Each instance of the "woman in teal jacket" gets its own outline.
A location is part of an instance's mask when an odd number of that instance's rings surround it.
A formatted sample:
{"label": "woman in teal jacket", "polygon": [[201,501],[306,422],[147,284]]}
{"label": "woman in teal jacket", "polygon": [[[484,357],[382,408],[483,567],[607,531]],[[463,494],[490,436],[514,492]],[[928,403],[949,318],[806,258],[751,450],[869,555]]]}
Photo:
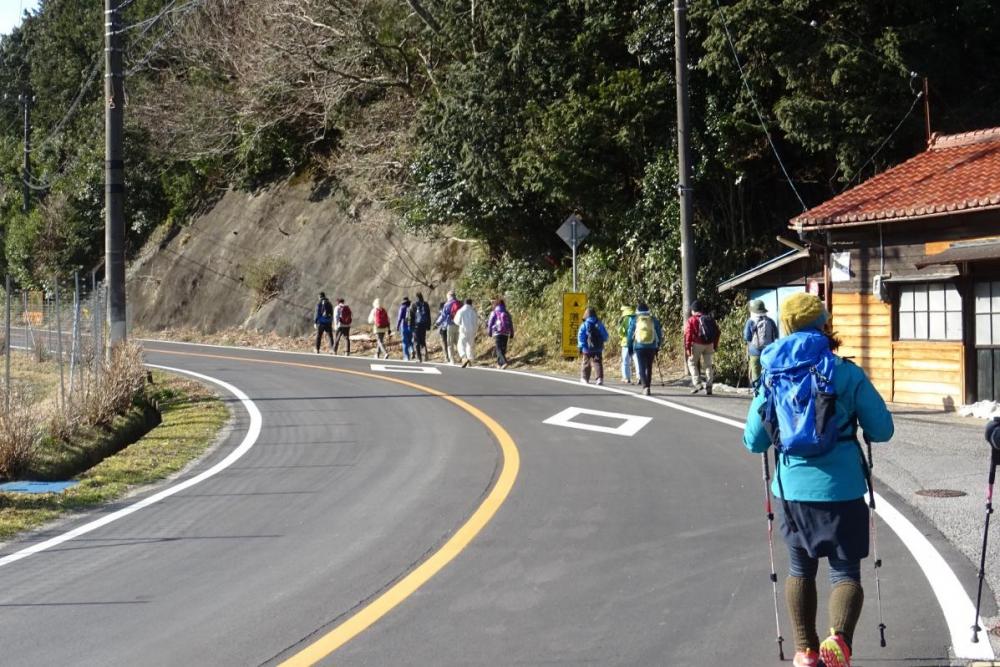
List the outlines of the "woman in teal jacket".
{"label": "woman in teal jacket", "polygon": [[[833,383],[836,395],[835,417],[839,435],[836,445],[827,453],[807,458],[781,454],[771,492],[783,499],[784,519],[781,528],[790,552],[790,572],[785,585],[786,601],[795,631],[797,652],[793,664],[797,667],[817,667],[821,658],[826,667],[849,667],[854,629],[863,605],[863,591],[860,581],[860,561],[869,555],[868,509],[863,498],[867,490],[864,459],[856,437],[859,424],[872,441],[885,442],[893,436],[893,419],[883,400],[862,369],[841,357],[835,357]],[[819,298],[801,292],[790,297],[780,306],[782,323],[788,335],[767,346],[760,358],[765,371],[792,367],[829,350],[835,350],[839,342],[825,331],[829,316]],[[829,559],[831,587],[829,606],[831,635],[821,643],[816,632],[817,596],[815,579],[820,557]],[[765,453],[772,446],[760,413],[766,397],[761,385],[749,409],[743,440],[747,449],[754,453]]]}

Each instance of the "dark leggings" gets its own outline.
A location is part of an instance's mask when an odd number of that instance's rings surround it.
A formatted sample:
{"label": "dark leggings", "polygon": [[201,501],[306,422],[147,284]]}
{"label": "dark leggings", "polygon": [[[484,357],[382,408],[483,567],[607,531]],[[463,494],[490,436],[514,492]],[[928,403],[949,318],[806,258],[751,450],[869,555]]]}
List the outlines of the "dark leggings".
{"label": "dark leggings", "polygon": [[323,334],[326,333],[331,347],[334,347],[334,342],[332,330],[332,325],[328,323],[326,324],[320,323],[317,325],[315,346],[317,353],[321,348]]}
{"label": "dark leggings", "polygon": [[652,382],[652,368],[657,351],[654,349],[636,349],[635,352],[637,363],[640,384],[644,387],[650,387]]}
{"label": "dark leggings", "polygon": [[497,362],[498,366],[503,366],[507,364],[506,356],[507,352],[509,337],[506,335],[497,335],[494,337]]}
{"label": "dark leggings", "polygon": [[421,326],[417,326],[413,328],[414,346],[414,350],[418,360],[423,361],[427,356],[427,344],[426,340],[427,328]]}

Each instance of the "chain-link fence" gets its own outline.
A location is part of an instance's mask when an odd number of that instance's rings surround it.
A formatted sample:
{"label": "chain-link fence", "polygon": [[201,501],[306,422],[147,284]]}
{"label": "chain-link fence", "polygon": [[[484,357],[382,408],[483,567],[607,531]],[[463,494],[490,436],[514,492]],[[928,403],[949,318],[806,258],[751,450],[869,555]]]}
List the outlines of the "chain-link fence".
{"label": "chain-link fence", "polygon": [[53,276],[50,281],[36,287],[24,287],[7,278],[3,295],[4,348],[5,352],[4,387],[8,402],[11,392],[10,349],[25,351],[38,362],[54,361],[59,367],[59,403],[62,408],[86,391],[88,386],[101,373],[107,350],[105,324],[106,299],[104,285],[90,277],[84,277],[78,274]]}

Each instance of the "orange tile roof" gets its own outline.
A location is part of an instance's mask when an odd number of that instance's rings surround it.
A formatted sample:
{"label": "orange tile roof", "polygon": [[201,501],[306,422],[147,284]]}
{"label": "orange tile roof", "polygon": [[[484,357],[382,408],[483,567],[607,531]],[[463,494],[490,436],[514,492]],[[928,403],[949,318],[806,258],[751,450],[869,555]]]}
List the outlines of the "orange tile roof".
{"label": "orange tile roof", "polygon": [[790,227],[802,230],[868,224],[1000,208],[1000,127],[952,135],[933,135],[926,151],[797,216],[790,221]]}

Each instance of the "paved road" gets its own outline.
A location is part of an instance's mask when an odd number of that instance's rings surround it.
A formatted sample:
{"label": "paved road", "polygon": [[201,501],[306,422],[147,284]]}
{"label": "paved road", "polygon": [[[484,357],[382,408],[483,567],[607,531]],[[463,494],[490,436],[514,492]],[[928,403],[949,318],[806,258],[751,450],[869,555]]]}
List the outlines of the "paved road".
{"label": "paved road", "polygon": [[[521,464],[513,490],[475,539],[417,591],[322,662],[327,665],[523,665],[556,664],[646,665],[777,664],[758,458],[743,452],[735,428],[632,397],[514,374],[443,368],[439,375],[372,371],[370,359],[349,359],[148,343],[149,361],[215,376],[245,391],[262,412],[263,430],[253,447],[238,461],[212,478],[77,539],[0,568],[0,663],[22,665],[240,665],[280,663],[312,645],[431,556],[475,513],[510,463],[482,419],[450,401],[382,378],[402,379],[457,397],[495,420],[516,442]],[[945,621],[924,575],[896,536],[883,528],[880,545],[886,565],[882,580],[890,646],[878,648],[873,587],[858,632],[856,665],[948,665],[950,640]],[[633,437],[542,423],[570,406],[650,418]],[[226,441],[187,475],[194,475],[225,458],[244,437],[249,415],[234,399],[235,426]],[[975,572],[927,527],[922,525],[971,591]],[[3,556],[96,517],[90,514],[0,550]],[[620,421],[591,414],[573,420],[612,428]],[[788,656],[792,653],[790,625],[782,618]],[[779,573],[787,558],[778,544]]]}

